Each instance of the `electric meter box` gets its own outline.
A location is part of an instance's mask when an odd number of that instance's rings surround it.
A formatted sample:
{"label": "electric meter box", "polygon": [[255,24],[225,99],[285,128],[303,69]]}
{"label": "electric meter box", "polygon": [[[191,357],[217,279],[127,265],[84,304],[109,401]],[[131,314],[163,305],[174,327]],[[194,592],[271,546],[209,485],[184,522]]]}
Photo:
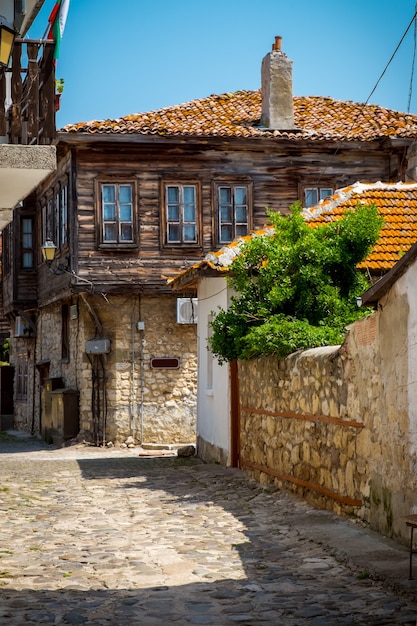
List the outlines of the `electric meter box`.
{"label": "electric meter box", "polygon": [[110,352],[110,339],[94,339],[86,341],[86,354],[106,354]]}

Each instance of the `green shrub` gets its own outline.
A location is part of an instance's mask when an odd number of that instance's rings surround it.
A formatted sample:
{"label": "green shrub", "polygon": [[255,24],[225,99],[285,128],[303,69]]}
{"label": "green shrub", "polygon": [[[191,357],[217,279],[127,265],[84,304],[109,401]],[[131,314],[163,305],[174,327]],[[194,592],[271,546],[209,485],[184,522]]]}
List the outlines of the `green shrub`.
{"label": "green shrub", "polygon": [[357,306],[357,299],[370,285],[357,266],[369,253],[378,238],[382,222],[375,206],[357,206],[355,210],[349,211],[339,220],[312,228],[302,217],[300,204],[293,205],[289,216],[267,211],[275,232],[271,235],[255,235],[242,245],[240,252],[230,267],[228,283],[236,293],[228,310],[219,309],[212,322],[212,335],[209,341],[211,350],[221,362],[272,354],[282,357],[298,349],[342,343],[346,326],[370,312]]}

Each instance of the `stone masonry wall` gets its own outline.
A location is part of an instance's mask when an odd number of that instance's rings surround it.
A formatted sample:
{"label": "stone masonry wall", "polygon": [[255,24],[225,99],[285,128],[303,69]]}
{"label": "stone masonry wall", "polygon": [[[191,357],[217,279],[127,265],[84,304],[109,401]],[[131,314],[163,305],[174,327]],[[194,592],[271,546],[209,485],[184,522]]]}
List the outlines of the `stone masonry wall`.
{"label": "stone masonry wall", "polygon": [[379,335],[380,314],[376,313],[352,325],[344,346],[313,349],[291,355],[283,360],[269,357],[239,363],[239,376],[241,435],[241,466],[260,481],[290,488],[317,506],[340,513],[351,514],[368,523],[379,532],[407,542],[408,533],[401,516],[409,513],[416,501],[416,479],[407,449],[407,426],[402,401],[386,394],[389,384],[383,374],[385,349]]}
{"label": "stone masonry wall", "polygon": [[[80,438],[92,440],[94,429],[94,417],[92,409],[93,379],[93,368],[96,364],[98,373],[105,375],[105,397],[101,393],[100,402],[107,405],[105,441],[123,442],[130,436],[137,443],[186,443],[195,441],[196,401],[196,325],[180,325],[176,323],[176,298],[170,295],[154,297],[86,295],[86,302],[78,298],[78,317],[70,321],[70,357],[67,363],[61,360],[61,305],[55,305],[43,308],[38,322],[37,361],[50,360],[50,377],[63,376],[66,386],[79,390]],[[99,334],[94,321],[94,315],[101,325],[102,337],[110,339],[110,353],[102,355],[87,355],[85,349],[86,340],[93,339]],[[179,369],[151,369],[150,357],[179,357]],[[144,321],[144,330],[137,330],[138,320]],[[39,400],[36,411],[39,416]],[[100,380],[93,383],[101,385]]]}

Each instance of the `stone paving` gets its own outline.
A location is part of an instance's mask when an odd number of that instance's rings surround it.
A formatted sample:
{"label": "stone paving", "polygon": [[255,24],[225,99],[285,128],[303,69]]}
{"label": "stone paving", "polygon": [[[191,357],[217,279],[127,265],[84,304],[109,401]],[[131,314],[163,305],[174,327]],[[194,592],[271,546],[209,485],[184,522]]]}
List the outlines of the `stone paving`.
{"label": "stone paving", "polygon": [[0,624],[17,625],[37,624],[142,625],[205,625],[290,626],[307,624],[312,626],[365,625],[416,625],[417,594],[404,594],[333,554],[326,546],[301,536],[294,523],[298,516],[307,516],[310,510],[305,503],[281,491],[269,491],[247,478],[239,471],[202,463],[196,458],[142,458],[136,450],[109,450],[78,447],[54,450],[36,441],[17,441],[0,435]]}

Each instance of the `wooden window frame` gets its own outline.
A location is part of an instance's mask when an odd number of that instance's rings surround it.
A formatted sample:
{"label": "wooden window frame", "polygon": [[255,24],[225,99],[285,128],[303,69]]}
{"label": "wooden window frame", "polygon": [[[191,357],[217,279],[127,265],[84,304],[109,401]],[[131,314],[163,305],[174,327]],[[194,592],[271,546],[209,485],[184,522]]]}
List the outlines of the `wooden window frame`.
{"label": "wooden window frame", "polygon": [[[321,198],[321,191],[327,190],[331,190],[331,194],[327,194],[325,197],[335,194],[336,185],[334,180],[330,181],[326,180],[319,183],[320,184],[314,183],[304,183],[300,184],[299,197],[303,208],[310,208],[314,206],[320,202]],[[316,203],[311,204],[307,205],[306,200],[306,192],[309,190],[317,190],[317,195],[318,199]]]}
{"label": "wooden window frame", "polygon": [[66,248],[69,244],[69,186],[68,175],[56,182],[51,192],[40,200],[41,227],[42,245],[48,237],[52,240],[58,249]]}
{"label": "wooden window frame", "polygon": [[242,178],[235,177],[228,179],[219,179],[214,181],[212,187],[212,194],[214,206],[213,213],[215,217],[214,221],[215,235],[215,239],[216,245],[220,246],[227,245],[233,241],[238,237],[244,235],[236,232],[236,221],[235,210],[233,209],[232,229],[233,227],[232,239],[228,241],[221,239],[221,232],[220,206],[219,193],[221,187],[228,187],[234,189],[238,187],[246,187],[247,191],[247,226],[245,234],[249,233],[253,227],[253,181],[247,178]]}
{"label": "wooden window frame", "polygon": [[[35,269],[36,259],[35,227],[35,216],[32,214],[23,214],[25,213],[19,215],[19,226],[20,234],[19,238],[20,244],[20,269],[24,271],[32,271]],[[30,253],[32,258],[32,262],[30,266],[24,266],[24,255]],[[31,225],[31,233],[24,233],[24,229],[23,225],[24,221],[30,221]],[[24,241],[24,234],[31,235],[31,246],[25,246]]]}
{"label": "wooden window frame", "polygon": [[[124,250],[135,249],[139,247],[138,214],[139,210],[138,203],[138,197],[137,178],[130,176],[131,177],[115,176],[99,177],[95,179],[95,204],[96,226],[96,240],[98,249]],[[103,220],[102,187],[105,185],[114,185],[118,186],[131,185],[132,193],[132,218],[131,222],[132,226],[132,241],[104,241],[104,224],[107,220]],[[115,221],[119,226],[119,218],[117,217]]]}
{"label": "wooden window frame", "polygon": [[[161,181],[161,189],[160,193],[161,201],[161,247],[167,249],[197,249],[201,248],[201,243],[202,239],[201,234],[201,184],[199,180],[193,178],[189,179],[167,178]],[[178,187],[182,189],[185,187],[195,187],[195,222],[196,241],[184,241],[183,235],[179,241],[168,241],[168,214],[167,191],[168,187]],[[179,202],[182,207],[179,221],[180,229],[185,223],[183,211],[183,203]],[[190,221],[189,223],[195,223]]]}

